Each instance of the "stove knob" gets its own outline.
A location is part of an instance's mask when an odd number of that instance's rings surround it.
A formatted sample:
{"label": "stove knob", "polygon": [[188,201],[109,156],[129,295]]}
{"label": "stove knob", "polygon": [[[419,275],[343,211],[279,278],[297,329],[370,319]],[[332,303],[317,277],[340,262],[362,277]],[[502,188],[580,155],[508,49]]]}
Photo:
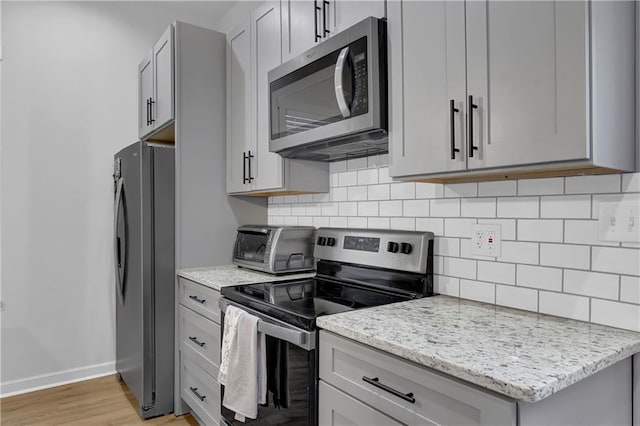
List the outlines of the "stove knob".
{"label": "stove knob", "polygon": [[317,240],[317,245],[321,246],[325,246],[327,242],[327,238],[325,237],[318,237]]}
{"label": "stove knob", "polygon": [[328,237],[326,243],[326,245],[331,247],[335,246],[336,242],[335,238],[331,237]]}
{"label": "stove knob", "polygon": [[408,243],[401,243],[400,246],[400,252],[407,255],[411,253],[412,251],[412,245]]}
{"label": "stove knob", "polygon": [[387,251],[393,253],[397,253],[399,249],[399,244],[396,242],[388,242],[387,249]]}

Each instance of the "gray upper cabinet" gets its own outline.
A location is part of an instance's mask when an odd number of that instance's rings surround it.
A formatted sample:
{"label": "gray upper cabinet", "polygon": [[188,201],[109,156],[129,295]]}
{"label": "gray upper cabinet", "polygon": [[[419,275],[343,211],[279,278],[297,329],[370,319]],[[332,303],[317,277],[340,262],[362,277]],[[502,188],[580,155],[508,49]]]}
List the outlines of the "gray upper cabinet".
{"label": "gray upper cabinet", "polygon": [[423,2],[399,1],[388,3],[390,86],[390,175],[405,179],[458,180],[525,175],[567,175],[579,173],[597,173],[633,170],[634,131],[633,85],[635,40],[632,2],[601,2],[563,1],[551,2],[517,1]]}
{"label": "gray upper cabinet", "polygon": [[268,71],[282,63],[282,36],[281,3],[277,1],[267,1],[260,6],[242,23],[234,28],[227,36],[227,192],[233,194],[243,194],[265,196],[286,193],[306,193],[329,192],[329,168],[328,163],[289,159],[284,159],[277,154],[269,151],[269,136],[270,132]]}
{"label": "gray upper cabinet", "polygon": [[139,106],[138,110],[139,126],[139,137],[143,139],[155,131],[163,128],[175,118],[174,92],[174,46],[173,25],[170,25],[149,53],[140,64],[138,74],[139,82]]}
{"label": "gray upper cabinet", "polygon": [[342,0],[333,0],[333,10],[332,22],[334,22],[335,34],[370,16],[381,18],[385,18],[385,0],[368,0],[364,1]]}
{"label": "gray upper cabinet", "polygon": [[334,0],[282,0],[282,55],[283,63],[293,58],[329,36],[333,32],[335,24],[334,13]]}

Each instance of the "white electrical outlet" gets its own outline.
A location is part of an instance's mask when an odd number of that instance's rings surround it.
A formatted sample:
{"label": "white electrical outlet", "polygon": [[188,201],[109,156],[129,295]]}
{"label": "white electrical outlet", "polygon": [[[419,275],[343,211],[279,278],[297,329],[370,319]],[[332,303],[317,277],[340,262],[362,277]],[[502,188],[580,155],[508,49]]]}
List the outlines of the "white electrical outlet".
{"label": "white electrical outlet", "polygon": [[640,205],[634,201],[601,201],[599,204],[599,240],[604,241],[627,242],[640,242]]}
{"label": "white electrical outlet", "polygon": [[471,235],[472,240],[471,245],[471,253],[474,255],[501,257],[501,225],[497,224],[473,224]]}

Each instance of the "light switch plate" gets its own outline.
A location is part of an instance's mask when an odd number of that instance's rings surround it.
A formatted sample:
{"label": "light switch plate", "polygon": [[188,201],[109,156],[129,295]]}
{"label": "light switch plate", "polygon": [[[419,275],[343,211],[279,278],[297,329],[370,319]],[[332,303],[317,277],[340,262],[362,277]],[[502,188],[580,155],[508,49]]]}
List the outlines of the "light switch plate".
{"label": "light switch plate", "polygon": [[640,242],[640,205],[634,201],[601,201],[599,204],[599,214],[598,218],[599,228],[599,239],[602,241],[625,242]]}
{"label": "light switch plate", "polygon": [[501,256],[501,224],[472,224],[471,247],[471,254],[484,256],[499,257]]}

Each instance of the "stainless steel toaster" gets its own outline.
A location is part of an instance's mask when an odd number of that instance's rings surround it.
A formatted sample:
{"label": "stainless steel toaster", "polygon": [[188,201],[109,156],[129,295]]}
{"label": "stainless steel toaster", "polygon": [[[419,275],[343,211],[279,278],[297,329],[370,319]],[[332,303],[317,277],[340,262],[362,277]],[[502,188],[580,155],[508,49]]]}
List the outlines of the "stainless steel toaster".
{"label": "stainless steel toaster", "polygon": [[280,274],[313,270],[314,266],[313,252],[314,248],[314,236],[315,228],[310,226],[279,226],[257,225],[246,225],[238,228],[233,255],[233,263],[238,266],[274,274]]}

